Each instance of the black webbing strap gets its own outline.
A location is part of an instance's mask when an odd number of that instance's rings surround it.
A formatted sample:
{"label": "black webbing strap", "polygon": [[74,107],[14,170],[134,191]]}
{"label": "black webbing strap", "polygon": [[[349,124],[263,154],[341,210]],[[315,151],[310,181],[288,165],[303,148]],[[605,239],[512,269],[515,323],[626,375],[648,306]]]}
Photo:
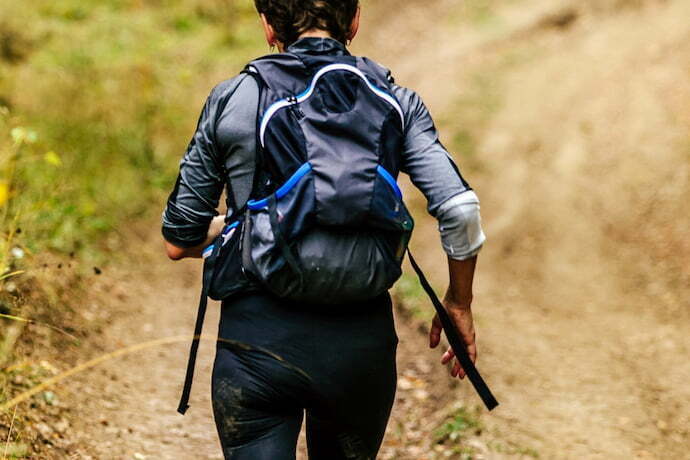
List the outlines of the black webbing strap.
{"label": "black webbing strap", "polygon": [[468,355],[466,348],[447,312],[423,273],[408,248],[408,254],[411,264],[419,278],[421,285],[431,300],[437,312],[448,340],[456,356],[467,376],[489,411],[498,406],[498,403]]}
{"label": "black webbing strap", "polygon": [[185,380],[182,394],[177,411],[184,416],[189,407],[189,400],[191,392],[197,355],[201,337],[208,301],[208,297],[210,281],[210,275],[212,271],[212,267],[208,267],[206,262],[204,268],[201,296],[200,298],[194,333],[189,356]]}

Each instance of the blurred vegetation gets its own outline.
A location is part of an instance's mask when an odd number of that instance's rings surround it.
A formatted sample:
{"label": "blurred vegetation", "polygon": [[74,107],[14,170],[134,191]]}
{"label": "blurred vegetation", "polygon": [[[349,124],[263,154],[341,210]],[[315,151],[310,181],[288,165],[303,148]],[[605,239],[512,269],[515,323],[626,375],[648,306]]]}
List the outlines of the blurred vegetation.
{"label": "blurred vegetation", "polygon": [[482,430],[482,426],[479,420],[479,414],[475,412],[469,411],[465,406],[457,409],[451,414],[443,425],[436,431],[436,441],[441,443],[447,440],[452,441],[460,441],[465,433],[471,433],[480,434]]}
{"label": "blurred vegetation", "polygon": [[[12,349],[23,340],[36,341],[30,349],[41,349],[41,340],[48,340],[57,349],[79,342],[80,332],[69,327],[75,314],[69,303],[85,280],[94,265],[108,262],[119,246],[106,242],[126,237],[130,224],[154,219],[173,184],[177,168],[206,96],[214,85],[237,74],[250,59],[265,50],[252,0],[60,0],[28,0],[20,2],[0,1],[0,369],[0,402],[26,383],[33,373],[13,365]],[[30,322],[67,328],[69,333],[55,336],[68,341],[58,346],[50,333],[47,339],[23,336]],[[59,270],[46,275],[48,263]],[[71,272],[63,270],[77,262]]]}
{"label": "blurred vegetation", "polygon": [[92,2],[69,0],[58,2],[36,0],[25,2],[3,2],[0,6],[0,58],[0,150],[1,154],[0,199],[4,218],[2,225],[7,238],[15,228],[24,230],[12,243],[34,252],[48,249],[65,253],[89,249],[104,234],[129,219],[143,216],[170,186],[177,168],[174,158],[180,158],[206,94],[214,84],[237,73],[258,48],[260,36],[255,27],[256,20],[252,1],[171,0],[167,1],[119,0]]}
{"label": "blurred vegetation", "polygon": [[98,251],[91,251],[103,235],[155,208],[150,201],[160,201],[174,179],[177,158],[181,157],[204,98],[214,84],[237,73],[248,59],[256,53],[261,38],[255,27],[257,19],[251,1],[190,0],[164,1],[115,0],[94,2],[68,0],[57,2],[36,0],[0,3],[0,200],[3,237],[0,243],[0,275],[9,273],[13,248],[16,254],[50,251],[98,258]]}
{"label": "blurred vegetation", "polygon": [[429,298],[421,286],[418,279],[414,274],[404,273],[392,290],[396,305],[403,311],[418,320],[426,321],[432,319],[435,312],[431,306]]}
{"label": "blurred vegetation", "polygon": [[[465,460],[485,458],[487,452],[510,456],[518,456],[522,458],[539,458],[538,451],[530,447],[522,446],[513,442],[494,439],[495,434],[489,434],[489,439],[480,438],[487,431],[481,420],[481,410],[478,406],[473,409],[463,406],[458,406],[449,413],[444,421],[436,430],[434,434],[435,452],[445,452],[443,456]],[[468,442],[474,439],[474,443]]]}
{"label": "blurred vegetation", "polygon": [[464,460],[468,460],[473,458],[476,450],[464,443],[467,437],[480,435],[483,429],[483,427],[479,419],[479,415],[478,411],[471,411],[464,407],[455,409],[446,420],[435,432],[435,443],[446,446],[455,458],[460,458]]}

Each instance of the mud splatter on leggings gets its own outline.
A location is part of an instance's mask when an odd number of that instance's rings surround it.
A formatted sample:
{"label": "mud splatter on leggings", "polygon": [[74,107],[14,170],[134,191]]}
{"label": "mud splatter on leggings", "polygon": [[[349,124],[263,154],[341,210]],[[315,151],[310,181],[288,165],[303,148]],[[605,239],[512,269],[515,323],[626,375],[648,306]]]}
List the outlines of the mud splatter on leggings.
{"label": "mud splatter on leggings", "polygon": [[219,333],[219,340],[213,376],[213,404],[216,423],[226,459],[278,460],[295,458],[298,435],[306,413],[307,442],[311,460],[374,459],[381,444],[394,399],[396,384],[395,352],[397,344],[389,295],[357,305],[334,308],[330,306],[314,306],[307,308],[262,294],[253,294],[224,302]]}

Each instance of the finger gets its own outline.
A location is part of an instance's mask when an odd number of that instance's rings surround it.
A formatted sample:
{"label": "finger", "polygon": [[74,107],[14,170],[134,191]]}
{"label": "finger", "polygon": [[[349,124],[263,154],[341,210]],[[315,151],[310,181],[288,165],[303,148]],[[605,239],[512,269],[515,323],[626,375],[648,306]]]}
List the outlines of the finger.
{"label": "finger", "polygon": [[453,364],[453,368],[451,374],[453,377],[457,377],[460,379],[464,379],[466,375],[466,373],[458,360],[455,360]]}
{"label": "finger", "polygon": [[477,358],[477,350],[476,343],[472,343],[467,347],[467,351],[469,356],[472,363],[476,364]]}
{"label": "finger", "polygon": [[445,365],[449,363],[455,356],[455,354],[452,348],[450,347],[449,347],[442,357],[441,363]]}
{"label": "finger", "polygon": [[436,315],[433,320],[430,332],[430,348],[436,348],[439,344],[441,339],[442,327],[439,317]]}
{"label": "finger", "polygon": [[464,378],[464,373],[460,364],[457,360],[454,363],[451,374],[453,377],[457,377]]}
{"label": "finger", "polygon": [[457,362],[454,362],[452,366],[450,368],[450,374],[452,377],[456,377],[458,373],[459,370],[458,369]]}

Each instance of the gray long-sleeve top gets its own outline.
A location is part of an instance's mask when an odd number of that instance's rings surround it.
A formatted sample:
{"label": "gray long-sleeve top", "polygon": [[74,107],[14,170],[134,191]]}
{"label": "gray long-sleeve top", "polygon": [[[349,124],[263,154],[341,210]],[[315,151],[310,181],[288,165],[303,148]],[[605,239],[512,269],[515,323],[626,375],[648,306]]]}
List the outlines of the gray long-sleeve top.
{"label": "gray long-sleeve top", "polygon": [[[256,127],[259,91],[256,81],[248,75],[242,74],[216,86],[211,92],[202,111],[196,131],[180,164],[180,173],[163,215],[163,234],[166,240],[180,247],[194,247],[204,243],[210,222],[218,213],[217,209],[223,188],[227,187],[229,216],[247,201],[251,191],[255,165]],[[422,192],[428,201],[428,212],[438,220],[444,250],[455,260],[464,260],[477,254],[485,241],[479,211],[479,200],[462,176],[454,161],[440,142],[433,120],[419,96],[412,90],[394,84],[393,91],[405,114],[405,141],[402,156],[402,170]],[[304,38],[289,47],[287,51],[299,53],[347,53],[343,45],[335,40],[319,38]]]}

